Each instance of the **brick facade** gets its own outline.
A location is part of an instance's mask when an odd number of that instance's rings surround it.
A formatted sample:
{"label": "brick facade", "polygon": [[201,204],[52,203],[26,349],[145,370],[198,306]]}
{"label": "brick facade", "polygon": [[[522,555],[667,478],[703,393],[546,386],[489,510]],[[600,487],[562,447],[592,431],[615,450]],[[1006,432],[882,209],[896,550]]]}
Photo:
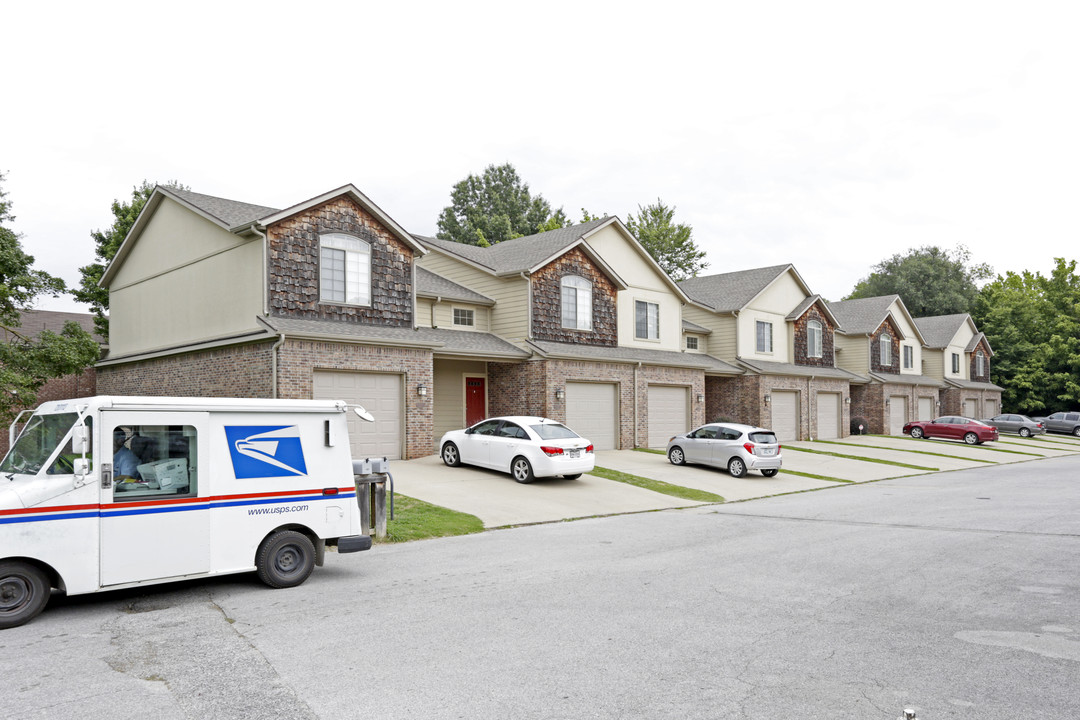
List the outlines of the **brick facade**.
{"label": "brick facade", "polygon": [[[413,322],[413,250],[391,233],[349,197],[340,196],[322,205],[281,221],[267,228],[270,312],[272,316],[325,320],[338,320],[392,327],[411,327]],[[320,302],[319,274],[320,260],[319,235],[325,233],[344,233],[368,242],[371,247],[371,306],[363,307]]]}
{"label": "brick facade", "polygon": [[[821,310],[818,303],[815,303],[799,318],[794,321],[794,361],[796,365],[823,367],[834,367],[834,343],[835,327]],[[811,321],[816,321],[820,323],[822,328],[822,356],[818,358],[808,357],[808,345],[807,324]]]}
{"label": "brick facade", "polygon": [[[988,389],[964,389],[951,387],[942,391],[941,410],[939,414],[944,415],[951,415],[966,416],[965,404],[973,399],[977,404],[976,420],[982,418],[1001,413],[1003,410],[1001,406],[1001,391]],[[987,408],[987,401],[994,403],[992,408]]]}
{"label": "brick facade", "polygon": [[[990,383],[990,353],[988,345],[984,337],[978,344],[974,350],[970,353],[969,360],[969,376],[973,381]],[[978,373],[977,362],[977,354],[981,352],[984,360],[982,374]]]}
{"label": "brick facade", "polygon": [[[532,336],[538,340],[613,347],[617,345],[616,287],[579,248],[575,248],[531,275],[532,308]],[[592,284],[592,330],[578,330],[563,328],[561,318],[562,278],[569,275],[581,276]]]}
{"label": "brick facade", "polygon": [[697,402],[697,396],[705,394],[705,378],[702,370],[628,364],[547,359],[518,364],[488,362],[489,394],[489,414],[494,415],[531,414],[566,422],[566,398],[556,398],[556,390],[564,390],[567,382],[595,382],[614,383],[617,389],[619,406],[618,444],[621,449],[647,446],[649,429],[648,406],[649,385],[653,384],[682,386],[688,388],[691,428],[706,423],[705,404]]}
{"label": "brick facade", "polygon": [[918,418],[919,398],[930,398],[933,408],[932,415],[937,416],[946,413],[939,406],[939,389],[931,386],[913,385],[898,383],[871,383],[851,386],[851,417],[863,417],[868,422],[864,434],[891,434],[891,398],[903,396],[906,400],[905,423]]}
{"label": "brick facade", "polygon": [[799,396],[799,418],[798,439],[818,438],[818,393],[840,393],[841,399],[840,436],[847,436],[850,421],[849,382],[840,379],[787,376],[748,375],[731,378],[713,377],[706,378],[706,419],[711,422],[723,420],[774,429],[771,404],[765,401],[765,395],[777,391],[796,391]]}
{"label": "brick facade", "polygon": [[273,398],[271,374],[272,343],[264,342],[255,344],[235,345],[196,352],[130,362],[124,364],[99,367],[97,389],[102,395],[141,395],[181,397],[228,397]]}

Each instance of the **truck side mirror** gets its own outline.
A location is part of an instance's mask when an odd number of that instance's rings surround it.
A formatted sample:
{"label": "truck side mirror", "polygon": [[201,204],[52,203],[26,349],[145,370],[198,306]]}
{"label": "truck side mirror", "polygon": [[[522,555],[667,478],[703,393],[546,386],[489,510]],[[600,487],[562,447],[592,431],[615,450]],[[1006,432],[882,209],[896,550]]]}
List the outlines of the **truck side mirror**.
{"label": "truck side mirror", "polygon": [[85,483],[85,479],[89,472],[90,461],[86,458],[75,458],[73,461],[73,483],[75,488],[82,487]]}
{"label": "truck side mirror", "polygon": [[354,413],[361,419],[367,422],[374,422],[375,420],[373,416],[362,406],[353,406]]}
{"label": "truck side mirror", "polygon": [[72,435],[72,450],[74,454],[85,455],[90,449],[90,437],[89,430],[85,424],[78,424],[73,428]]}

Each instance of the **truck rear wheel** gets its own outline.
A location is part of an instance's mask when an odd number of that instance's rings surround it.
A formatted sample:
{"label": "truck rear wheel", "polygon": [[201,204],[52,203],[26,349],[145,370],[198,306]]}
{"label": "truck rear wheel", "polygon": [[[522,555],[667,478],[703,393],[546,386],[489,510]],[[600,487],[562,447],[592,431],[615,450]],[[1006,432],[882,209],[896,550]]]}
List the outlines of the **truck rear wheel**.
{"label": "truck rear wheel", "polygon": [[284,588],[297,586],[303,583],[311,573],[315,564],[315,548],[310,539],[302,533],[289,530],[282,530],[274,533],[264,540],[260,546],[256,558],[256,565],[259,579],[272,588]]}
{"label": "truck rear wheel", "polygon": [[44,608],[48,601],[51,589],[49,580],[45,573],[34,565],[19,561],[0,561],[0,629],[15,627],[24,624],[38,615]]}

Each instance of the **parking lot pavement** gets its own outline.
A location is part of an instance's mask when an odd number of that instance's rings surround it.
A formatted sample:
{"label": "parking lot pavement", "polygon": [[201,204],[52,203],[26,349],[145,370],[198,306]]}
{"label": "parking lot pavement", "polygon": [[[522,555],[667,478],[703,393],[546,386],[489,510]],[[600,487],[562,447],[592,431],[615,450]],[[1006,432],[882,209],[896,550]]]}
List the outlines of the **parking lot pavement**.
{"label": "parking lot pavement", "polygon": [[[842,441],[865,445],[874,445],[899,450],[924,450],[930,452],[940,452],[962,459],[984,460],[999,464],[1025,461],[1042,457],[1042,453],[1035,450],[1030,451],[1010,445],[998,446],[995,442],[980,446],[969,446],[960,441],[916,439],[905,436],[890,436],[875,435],[871,436],[849,436]],[[914,464],[933,464],[914,462]],[[998,450],[1007,450],[1010,452],[1002,452]]]}
{"label": "parking lot pavement", "polygon": [[[862,438],[867,442],[850,442],[846,439],[812,442],[785,443],[785,447],[796,446],[807,447],[819,451],[832,452],[866,458],[870,458],[934,468],[939,471],[959,470],[988,464],[975,460],[948,456],[948,449],[921,446],[913,444],[911,448],[903,449],[882,449],[886,445],[869,442],[870,438]],[[925,453],[940,453],[935,455],[930,455]]]}
{"label": "parking lot pavement", "polygon": [[[771,478],[764,477],[758,471],[750,471],[744,478],[734,478],[724,470],[701,465],[673,466],[664,455],[631,450],[598,451],[596,464],[602,467],[681,486],[715,493],[730,501],[770,496],[790,492],[834,486],[838,483],[781,473]],[[788,465],[788,457],[784,455],[784,465]]]}
{"label": "parking lot pavement", "polygon": [[396,492],[437,505],[477,516],[487,528],[543,522],[559,521],[565,519],[683,507],[702,504],[586,474],[575,480],[559,478],[541,478],[529,484],[518,484],[509,474],[466,466],[452,468],[445,466],[437,454],[413,460],[392,462],[391,467]]}

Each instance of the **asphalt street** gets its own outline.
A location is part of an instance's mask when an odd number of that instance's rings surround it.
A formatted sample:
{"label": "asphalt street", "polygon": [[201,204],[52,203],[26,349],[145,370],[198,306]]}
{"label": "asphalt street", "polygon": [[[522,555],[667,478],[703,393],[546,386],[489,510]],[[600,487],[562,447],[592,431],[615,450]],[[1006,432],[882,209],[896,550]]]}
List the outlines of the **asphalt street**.
{"label": "asphalt street", "polygon": [[354,556],[333,556],[299,589],[269,591],[248,575],[75,598],[55,598],[43,615],[26,626],[0,632],[0,684],[6,716],[22,718],[573,718],[898,718],[905,707],[916,708],[919,720],[962,718],[1080,718],[1080,458],[1073,456],[902,478],[743,502],[505,529],[476,535],[380,547]]}

